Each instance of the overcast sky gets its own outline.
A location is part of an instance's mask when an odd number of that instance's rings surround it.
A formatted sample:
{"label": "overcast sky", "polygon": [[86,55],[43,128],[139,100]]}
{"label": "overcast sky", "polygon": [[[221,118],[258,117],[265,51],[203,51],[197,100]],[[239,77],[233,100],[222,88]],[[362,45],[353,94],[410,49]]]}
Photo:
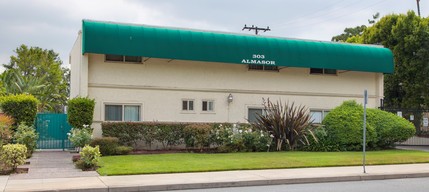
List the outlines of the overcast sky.
{"label": "overcast sky", "polygon": [[[9,63],[9,57],[14,54],[13,50],[22,44],[30,46],[36,46],[46,49],[52,49],[58,53],[65,66],[69,65],[68,60],[69,53],[81,27],[81,20],[86,19],[166,26],[222,31],[240,33],[254,33],[241,30],[244,24],[262,27],[268,26],[273,30],[260,35],[288,37],[329,41],[332,36],[339,34],[347,27],[352,27],[368,23],[368,19],[378,12],[382,15],[393,13],[405,13],[409,10],[416,10],[416,0],[0,0],[0,64]],[[420,4],[422,16],[427,17],[429,13],[429,0],[422,0]]]}

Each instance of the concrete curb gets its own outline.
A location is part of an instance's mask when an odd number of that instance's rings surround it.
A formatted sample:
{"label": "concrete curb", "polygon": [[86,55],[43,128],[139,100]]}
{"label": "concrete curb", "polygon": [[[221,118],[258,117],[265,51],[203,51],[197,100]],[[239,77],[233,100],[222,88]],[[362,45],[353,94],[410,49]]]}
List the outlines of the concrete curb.
{"label": "concrete curb", "polygon": [[372,171],[367,174],[361,173],[360,167],[342,167],[320,168],[291,169],[275,170],[259,170],[237,171],[211,172],[172,174],[139,175],[119,176],[109,176],[87,177],[74,178],[36,179],[7,180],[8,177],[0,177],[0,191],[82,191],[101,192],[134,191],[157,191],[174,190],[199,189],[229,187],[236,187],[289,184],[321,183],[330,182],[359,181],[412,178],[429,177],[429,164],[418,164],[416,165],[398,165],[376,166],[371,167]]}
{"label": "concrete curb", "polygon": [[153,185],[137,186],[117,186],[108,188],[108,192],[120,192],[127,191],[125,192],[138,191],[160,191],[175,190],[198,189],[214,188],[233,187],[258,186],[269,185],[296,184],[316,183],[335,182],[358,181],[378,180],[391,179],[418,178],[425,177],[429,177],[429,173],[409,173],[407,174],[396,174],[374,175],[347,176],[329,177],[302,178],[284,179],[275,179],[271,180],[269,179],[265,180],[245,181],[224,182],[204,183],[182,184]]}

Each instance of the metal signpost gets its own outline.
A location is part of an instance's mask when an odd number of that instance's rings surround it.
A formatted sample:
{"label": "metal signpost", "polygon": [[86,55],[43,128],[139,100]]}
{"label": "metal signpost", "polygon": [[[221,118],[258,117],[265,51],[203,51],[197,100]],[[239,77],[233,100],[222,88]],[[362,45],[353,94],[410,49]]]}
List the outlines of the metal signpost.
{"label": "metal signpost", "polygon": [[366,108],[368,97],[367,90],[365,90],[364,93],[364,108],[363,125],[363,173],[366,173],[365,165],[366,157],[366,153],[365,155],[366,151]]}

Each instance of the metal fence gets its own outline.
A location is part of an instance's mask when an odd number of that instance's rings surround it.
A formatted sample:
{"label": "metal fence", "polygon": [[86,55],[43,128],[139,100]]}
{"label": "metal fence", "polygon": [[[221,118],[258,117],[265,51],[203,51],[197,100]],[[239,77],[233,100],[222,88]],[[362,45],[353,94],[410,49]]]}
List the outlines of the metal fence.
{"label": "metal fence", "polygon": [[399,145],[406,145],[425,146],[429,146],[429,110],[427,109],[395,109],[383,108],[381,109],[386,111],[391,112],[408,120],[413,123],[416,129],[416,135],[412,137],[406,141],[401,143],[396,143]]}
{"label": "metal fence", "polygon": [[71,127],[68,123],[66,114],[37,114],[36,125],[35,123],[36,130],[39,134],[39,138],[37,142],[37,149],[60,149],[65,150],[73,147],[71,143],[68,139],[67,133],[70,131]]}

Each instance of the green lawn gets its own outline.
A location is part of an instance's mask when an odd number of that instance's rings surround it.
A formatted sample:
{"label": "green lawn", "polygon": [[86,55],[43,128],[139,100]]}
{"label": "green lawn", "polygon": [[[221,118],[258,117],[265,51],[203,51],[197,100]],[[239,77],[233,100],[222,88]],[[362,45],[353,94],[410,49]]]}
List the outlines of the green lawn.
{"label": "green lawn", "polygon": [[[258,153],[232,153],[210,154],[183,153],[171,154],[147,155],[109,156],[101,158],[101,167],[97,170],[100,175],[123,175],[140,174],[163,173],[195,172],[236,170],[265,169],[288,168],[317,167],[341,166],[362,165],[362,152],[260,152]],[[367,152],[367,165],[395,164],[414,163],[424,163],[429,162],[429,152],[405,150],[386,150],[382,151],[375,151]]]}

